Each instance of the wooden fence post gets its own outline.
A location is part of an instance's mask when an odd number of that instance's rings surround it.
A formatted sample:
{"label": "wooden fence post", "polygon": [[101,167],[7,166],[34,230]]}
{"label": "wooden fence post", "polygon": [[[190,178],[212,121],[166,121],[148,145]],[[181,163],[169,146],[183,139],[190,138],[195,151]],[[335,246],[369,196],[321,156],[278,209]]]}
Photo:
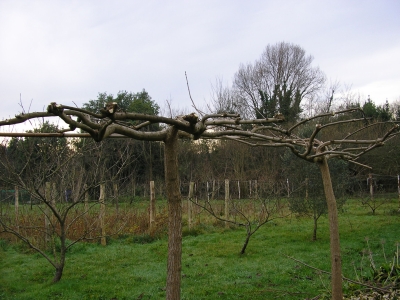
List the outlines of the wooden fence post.
{"label": "wooden fence post", "polygon": [[372,201],[374,197],[373,184],[373,178],[372,173],[370,173],[368,178],[369,188],[371,200]]}
{"label": "wooden fence post", "polygon": [[305,185],[306,189],[305,194],[305,199],[308,200],[309,193],[308,186],[309,181],[308,176],[305,180]]}
{"label": "wooden fence post", "polygon": [[45,221],[45,238],[46,248],[49,244],[50,242],[51,232],[51,228],[50,230],[51,225],[50,218],[51,210],[49,206],[50,205],[52,204],[51,195],[51,184],[50,182],[46,182],[45,185],[45,199],[47,203],[47,204],[44,209]]}
{"label": "wooden fence post", "polygon": [[249,180],[249,194],[250,198],[252,194],[252,182],[253,181]]}
{"label": "wooden fence post", "polygon": [[258,181],[256,180],[254,180],[254,197],[252,199],[252,209],[253,215],[257,216],[256,209],[256,200],[257,202],[259,198],[258,187]]}
{"label": "wooden fence post", "polygon": [[189,230],[191,229],[192,225],[192,203],[194,192],[194,182],[190,182],[189,187],[188,205],[188,224]]}
{"label": "wooden fence post", "polygon": [[101,234],[101,244],[102,246],[106,246],[106,240],[105,221],[105,197],[105,184],[103,183],[101,184],[100,185],[100,195],[99,199],[100,205],[100,210],[99,215]]}
{"label": "wooden fence post", "polygon": [[214,200],[215,194],[215,180],[213,180],[212,185],[212,189],[211,200]]}
{"label": "wooden fence post", "polygon": [[149,208],[150,215],[150,219],[149,223],[150,223],[149,227],[150,233],[154,228],[155,218],[156,214],[155,195],[155,190],[154,181],[150,181],[150,210]]}
{"label": "wooden fence post", "polygon": [[[56,189],[57,187],[55,182],[52,183],[51,192],[51,203],[53,207],[55,207],[58,195],[57,193],[57,189]],[[62,202],[62,198],[58,200],[60,201],[58,202]]]}
{"label": "wooden fence post", "polygon": [[400,175],[397,176],[398,180],[398,191],[399,203],[399,207],[398,211],[400,212]]}
{"label": "wooden fence post", "polygon": [[287,183],[287,196],[289,199],[290,195],[290,185],[288,177],[286,181]]}
{"label": "wooden fence post", "polygon": [[15,220],[16,224],[17,232],[19,232],[19,190],[18,186],[15,186]]}
{"label": "wooden fence post", "polygon": [[85,195],[84,196],[84,209],[85,213],[87,213],[89,209],[88,205],[89,201],[89,193],[87,189],[88,189],[87,184],[84,184]]}
{"label": "wooden fence post", "polygon": [[118,191],[118,185],[119,184],[115,183],[114,182],[113,187],[114,196],[116,208],[116,213],[118,216],[119,212],[119,206]]}
{"label": "wooden fence post", "polygon": [[209,183],[207,180],[206,185],[206,190],[207,200],[209,203],[210,199],[209,188]]}
{"label": "wooden fence post", "polygon": [[[229,196],[230,198],[229,191],[229,179],[225,179],[225,219],[228,220],[229,218]],[[229,226],[228,222],[226,222],[226,226]]]}

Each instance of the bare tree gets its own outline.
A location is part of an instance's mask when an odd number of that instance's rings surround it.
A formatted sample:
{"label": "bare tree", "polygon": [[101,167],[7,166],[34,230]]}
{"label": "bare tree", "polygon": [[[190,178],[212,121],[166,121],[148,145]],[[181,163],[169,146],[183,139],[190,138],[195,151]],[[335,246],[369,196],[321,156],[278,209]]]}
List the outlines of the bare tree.
{"label": "bare tree", "polygon": [[[11,119],[0,121],[0,126],[17,124],[36,118],[47,118],[57,116],[69,125],[68,129],[62,130],[58,133],[47,133],[42,135],[49,137],[60,137],[71,136],[90,137],[99,142],[107,138],[116,137],[128,137],[133,139],[164,142],[165,148],[164,155],[166,188],[167,192],[169,220],[168,239],[167,286],[166,295],[167,299],[180,299],[181,265],[182,239],[182,215],[181,196],[179,186],[177,148],[177,141],[179,137],[198,139],[210,129],[230,127],[237,127],[244,124],[262,124],[282,121],[276,118],[253,120],[242,120],[238,114],[220,114],[204,115],[201,119],[194,113],[173,118],[120,111],[116,102],[108,103],[99,113],[54,103],[49,104],[46,112],[41,112],[21,114]],[[147,130],[151,124],[163,124],[158,131]],[[69,131],[73,131],[78,128],[87,134],[67,133]],[[12,133],[5,136],[29,136],[29,134]],[[219,130],[220,136],[223,135],[224,130]],[[226,131],[228,135],[232,135],[232,131]],[[30,135],[41,136],[37,132]]]}
{"label": "bare tree", "polygon": [[[261,197],[257,191],[251,202],[239,200],[230,199],[228,208],[232,215],[227,216],[223,216],[217,211],[215,203],[213,203],[212,199],[208,198],[202,201],[194,201],[190,199],[193,203],[206,211],[212,216],[218,220],[231,224],[246,228],[246,236],[239,254],[245,254],[245,252],[252,236],[264,225],[278,218],[283,218],[287,216],[283,214],[279,214],[280,209],[281,210],[279,198],[282,192],[278,187],[279,186],[268,185],[268,187],[263,189],[263,194]],[[210,193],[215,194],[214,190]]]}
{"label": "bare tree", "polygon": [[307,56],[304,49],[297,45],[284,42],[280,42],[275,45],[268,45],[259,59],[253,64],[241,65],[234,77],[233,89],[237,98],[238,104],[246,110],[243,112],[245,116],[260,117],[271,117],[278,113],[282,113],[287,119],[291,120],[301,112],[300,104],[303,99],[313,97],[321,88],[325,81],[325,77],[318,67],[311,66],[313,59],[312,55]]}
{"label": "bare tree", "polygon": [[[342,285],[342,275],[337,206],[332,183],[328,160],[333,158],[347,160],[358,165],[357,160],[363,155],[378,147],[383,146],[385,141],[395,136],[398,132],[399,126],[392,122],[383,122],[371,123],[365,118],[361,109],[355,108],[347,110],[314,116],[299,122],[287,129],[280,126],[257,126],[250,131],[229,130],[222,133],[216,132],[206,132],[203,137],[216,138],[220,137],[238,141],[252,146],[273,147],[287,147],[299,158],[317,165],[321,173],[325,196],[328,208],[328,217],[330,225],[330,242],[332,275],[331,279],[333,299],[338,300],[343,298]],[[341,118],[340,116],[346,114],[353,116],[357,112],[362,115],[357,118]],[[314,124],[314,129],[307,135],[308,130],[301,130]],[[344,126],[352,123],[353,127],[347,126],[346,131],[341,130]],[[374,130],[375,127],[381,127],[381,130]]]}
{"label": "bare tree", "polygon": [[209,109],[210,111],[214,111],[218,113],[234,113],[238,111],[242,111],[243,109],[239,107],[240,103],[235,99],[235,95],[234,91],[227,86],[224,86],[222,79],[217,78],[215,83],[212,87],[211,101]]}
{"label": "bare tree", "polygon": [[[90,172],[85,172],[81,159],[87,150],[93,154],[93,147],[86,147],[79,152],[72,149],[72,144],[66,143],[48,143],[47,138],[29,138],[24,140],[20,139],[3,146],[0,153],[0,173],[3,185],[12,189],[16,188],[21,193],[30,199],[30,204],[25,200],[25,205],[19,205],[18,211],[13,212],[8,205],[3,205],[0,215],[0,232],[12,234],[43,256],[56,269],[52,282],[57,282],[61,279],[65,266],[66,252],[75,244],[80,241],[100,237],[96,232],[98,228],[98,218],[89,219],[88,214],[94,207],[98,205],[98,201],[81,205],[85,200],[85,196],[89,189],[97,188],[100,183],[98,173],[108,173],[104,170],[99,170],[105,166],[103,157],[98,157]],[[82,232],[81,228],[85,228]]]}

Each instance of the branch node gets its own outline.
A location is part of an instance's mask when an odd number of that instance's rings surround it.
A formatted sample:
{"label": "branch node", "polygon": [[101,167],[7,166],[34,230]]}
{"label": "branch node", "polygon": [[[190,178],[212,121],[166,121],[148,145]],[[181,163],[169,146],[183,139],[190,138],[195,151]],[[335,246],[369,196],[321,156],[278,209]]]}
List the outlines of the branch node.
{"label": "branch node", "polygon": [[106,104],[103,109],[100,110],[100,114],[101,113],[103,117],[109,117],[113,116],[113,114],[119,110],[118,105],[116,102],[110,102]]}
{"label": "branch node", "polygon": [[60,116],[62,114],[64,109],[63,109],[62,105],[58,104],[55,102],[51,102],[49,106],[47,108],[47,112],[50,113],[55,114],[53,115]]}

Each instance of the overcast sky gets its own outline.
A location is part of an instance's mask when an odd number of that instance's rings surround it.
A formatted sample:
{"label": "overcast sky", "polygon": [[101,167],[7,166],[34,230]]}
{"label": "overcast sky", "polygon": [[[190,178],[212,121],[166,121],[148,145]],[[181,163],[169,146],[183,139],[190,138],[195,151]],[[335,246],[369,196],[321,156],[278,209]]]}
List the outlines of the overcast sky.
{"label": "overcast sky", "polygon": [[210,99],[212,85],[218,77],[229,85],[240,64],[252,62],[259,58],[266,46],[283,41],[299,45],[314,57],[314,66],[319,66],[330,80],[352,85],[353,90],[382,104],[387,98],[391,102],[400,99],[400,0],[357,1],[347,0],[324,1],[316,0],[288,1],[284,0],[234,1],[205,0],[199,1],[114,1],[97,0],[93,1],[36,1],[0,0],[0,96],[1,106],[0,119],[7,118],[21,112],[20,95],[25,110],[42,111],[51,102],[80,106],[101,92],[117,94],[121,89],[137,93],[144,89],[163,107],[166,99],[171,100],[174,107],[192,111],[186,85],[185,70],[188,75],[192,97],[199,106]]}

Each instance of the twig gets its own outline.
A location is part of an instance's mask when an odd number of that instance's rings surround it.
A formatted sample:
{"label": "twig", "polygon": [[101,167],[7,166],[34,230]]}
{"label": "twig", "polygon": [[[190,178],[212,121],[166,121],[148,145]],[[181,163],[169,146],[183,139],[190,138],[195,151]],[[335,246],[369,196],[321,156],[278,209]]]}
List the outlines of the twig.
{"label": "twig", "polygon": [[[342,276],[342,279],[350,282],[356,284],[370,288],[374,290],[377,290],[385,293],[389,292],[388,290],[376,287],[360,282]],[[331,272],[330,272],[320,269],[317,268],[307,264],[299,260],[287,255],[285,255],[286,257],[295,261],[302,264],[307,267],[323,273],[329,275],[331,275]]]}
{"label": "twig", "polygon": [[189,96],[191,100],[193,108],[202,116],[206,114],[205,113],[199,110],[196,106],[192,98],[189,85],[186,71],[185,70],[185,74],[187,85]]}
{"label": "twig", "polygon": [[168,106],[170,114],[170,118],[174,117],[173,116],[171,108],[171,104],[170,101],[166,100],[166,102]]}

